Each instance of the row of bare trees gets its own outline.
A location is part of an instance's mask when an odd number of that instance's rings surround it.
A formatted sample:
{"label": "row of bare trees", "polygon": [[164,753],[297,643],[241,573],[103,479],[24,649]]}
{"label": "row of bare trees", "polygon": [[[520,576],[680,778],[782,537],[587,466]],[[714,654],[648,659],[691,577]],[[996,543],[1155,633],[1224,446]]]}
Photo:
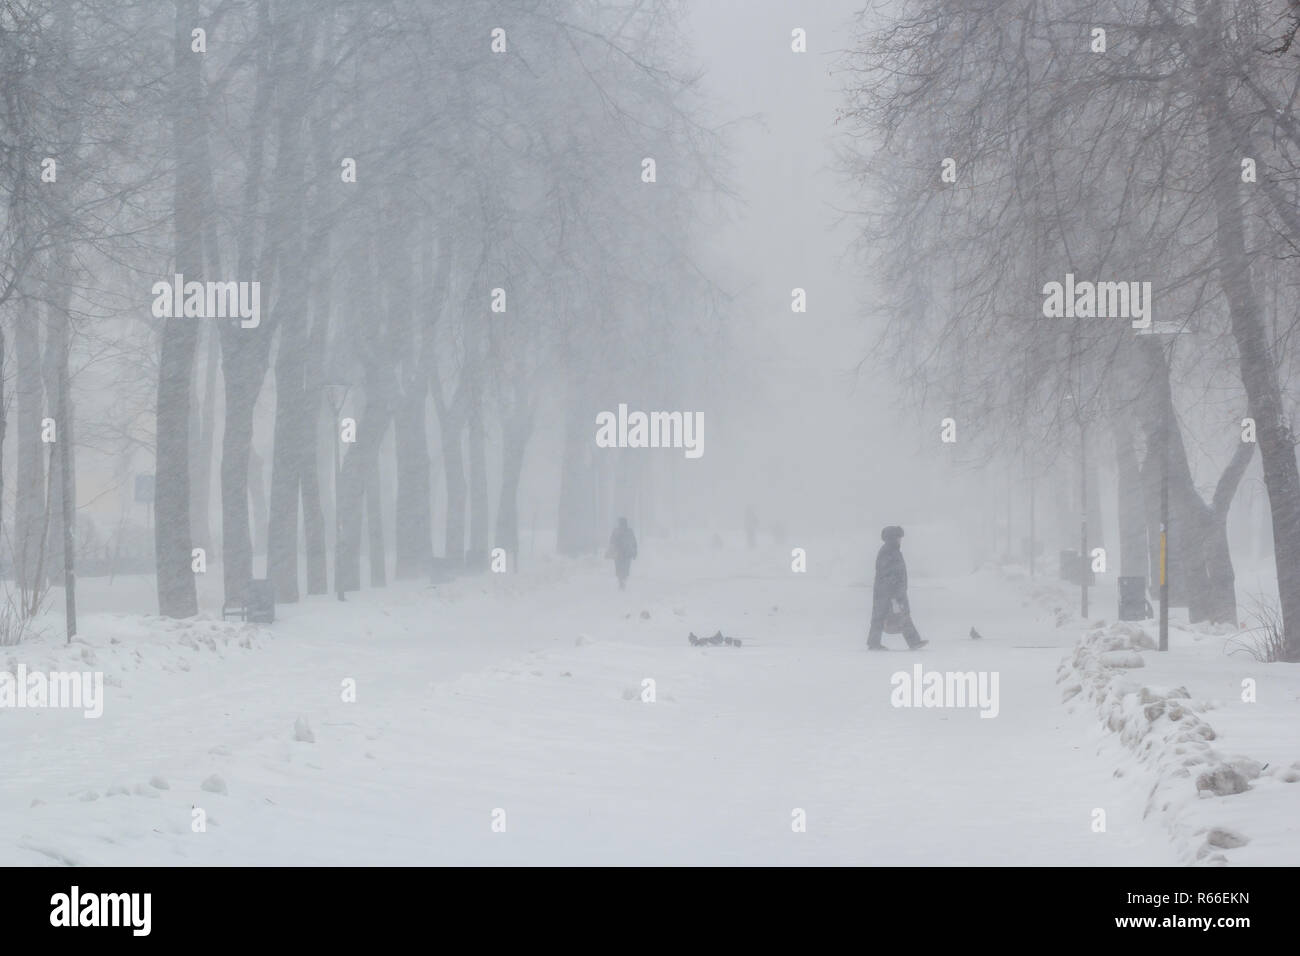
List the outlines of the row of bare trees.
{"label": "row of bare trees", "polygon": [[[519,553],[519,488],[539,420],[552,413],[557,434],[590,433],[595,411],[619,401],[680,391],[695,374],[690,356],[716,326],[720,298],[691,255],[692,227],[718,186],[719,135],[703,123],[676,4],[660,0],[556,0],[526,4],[479,0],[445,6],[410,0],[182,0],[153,4],[72,4],[33,0],[0,14],[5,201],[0,297],[15,353],[10,378],[18,433],[13,554],[16,574],[41,577],[33,553],[63,539],[62,500],[75,505],[71,469],[38,434],[47,415],[64,430],[55,446],[71,450],[72,398],[92,395],[82,448],[155,456],[155,553],[160,613],[183,618],[199,611],[192,550],[219,556],[226,602],[242,601],[262,543],[278,601],[361,587],[365,551],[372,585],[397,577],[425,576],[436,562],[484,567],[493,548]],[[177,273],[187,282],[259,282],[261,319],[151,317],[148,289]],[[586,438],[562,454],[556,517],[561,551],[580,553],[598,538],[586,495],[598,469]],[[384,541],[384,490],[395,484],[393,541]],[[42,156],[59,158],[58,182],[40,182]],[[142,397],[136,378],[151,374],[157,390]]]}
{"label": "row of bare trees", "polygon": [[[853,151],[846,161],[873,197],[863,239],[882,251],[877,263],[889,292],[881,352],[907,371],[908,398],[926,410],[962,408],[968,439],[981,456],[1031,461],[1039,471],[1081,445],[1113,463],[1119,482],[1122,573],[1156,576],[1160,478],[1168,476],[1171,520],[1169,567],[1174,604],[1188,605],[1191,619],[1236,622],[1239,617],[1226,529],[1229,506],[1258,446],[1269,504],[1287,659],[1300,661],[1300,482],[1293,429],[1295,350],[1289,346],[1300,301],[1289,261],[1300,238],[1296,185],[1294,8],[1271,0],[969,0],[908,0],[863,11],[860,39],[844,64],[850,87],[843,120],[871,146]],[[1139,332],[1124,318],[1044,318],[1044,286],[1069,274],[1088,281],[1151,281],[1154,327]],[[1198,472],[1188,442],[1211,449],[1218,473]],[[1254,441],[1242,440],[1246,418],[1254,420]]]}

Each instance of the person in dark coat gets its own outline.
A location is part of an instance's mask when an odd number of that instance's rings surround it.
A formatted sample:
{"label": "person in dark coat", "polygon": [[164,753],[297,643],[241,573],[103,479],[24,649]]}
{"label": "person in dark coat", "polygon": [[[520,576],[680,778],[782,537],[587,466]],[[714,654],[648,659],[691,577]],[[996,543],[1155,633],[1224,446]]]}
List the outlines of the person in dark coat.
{"label": "person in dark coat", "polygon": [[890,526],[883,529],[881,535],[884,543],[878,552],[873,589],[873,606],[867,646],[869,650],[887,650],[882,643],[882,635],[886,617],[892,613],[900,614],[903,620],[902,633],[909,647],[915,649],[928,644],[920,636],[912,622],[907,594],[908,583],[906,565],[901,550],[901,539],[904,535],[903,528],[896,526]]}
{"label": "person in dark coat", "polygon": [[619,518],[619,523],[612,533],[606,557],[613,558],[620,589],[625,588],[625,582],[629,574],[631,561],[637,557],[637,543],[634,535],[627,523],[627,518]]}

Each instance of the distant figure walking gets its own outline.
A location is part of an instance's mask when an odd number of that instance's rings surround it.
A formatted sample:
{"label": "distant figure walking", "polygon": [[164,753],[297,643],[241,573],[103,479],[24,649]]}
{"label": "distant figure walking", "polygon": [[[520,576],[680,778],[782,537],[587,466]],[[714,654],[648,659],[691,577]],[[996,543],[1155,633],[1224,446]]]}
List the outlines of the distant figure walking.
{"label": "distant figure walking", "polygon": [[867,646],[869,650],[887,650],[882,643],[882,632],[901,633],[912,650],[924,646],[929,642],[921,639],[911,619],[907,590],[908,585],[906,565],[901,550],[901,539],[904,535],[903,528],[890,525],[882,530],[881,536],[884,543],[878,553],[873,590],[873,606]]}
{"label": "distant figure walking", "polygon": [[630,562],[637,557],[637,544],[636,539],[625,518],[621,517],[618,525],[612,533],[606,557],[613,559],[620,589],[623,589],[630,570]]}

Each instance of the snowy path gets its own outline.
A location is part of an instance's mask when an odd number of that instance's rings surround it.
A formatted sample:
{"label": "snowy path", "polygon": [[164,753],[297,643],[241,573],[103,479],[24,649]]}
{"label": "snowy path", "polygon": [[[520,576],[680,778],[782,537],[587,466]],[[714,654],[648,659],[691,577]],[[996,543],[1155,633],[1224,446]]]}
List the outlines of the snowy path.
{"label": "snowy path", "polygon": [[[402,586],[341,604],[325,598],[281,610],[283,618],[251,648],[196,649],[148,640],[140,620],[98,614],[82,626],[96,664],[119,679],[98,722],[65,712],[1,711],[0,863],[170,864],[501,863],[1169,864],[1174,856],[1161,829],[1140,819],[1144,782],[1111,776],[1118,761],[1091,721],[1067,714],[1053,678],[1073,637],[991,575],[913,579],[917,623],[933,644],[921,653],[866,654],[862,641],[871,592],[844,577],[791,574],[786,558],[733,552],[646,557],[635,566],[629,592],[618,593],[608,567],[549,563],[529,575],[460,580],[437,590]],[[976,710],[893,708],[890,675],[919,662],[928,670],[998,671],[1000,716],[982,720]],[[746,641],[743,648],[690,648],[684,635],[721,629]],[[292,739],[298,716],[311,722],[315,744]],[[194,804],[210,815],[206,833],[190,830]],[[198,784],[215,772],[229,793],[205,793]],[[357,703],[339,700],[343,678],[357,680]],[[29,666],[39,666],[48,644],[24,646]],[[793,809],[806,811],[808,832],[791,832]],[[1091,812],[1106,809],[1107,833],[1093,833]],[[640,701],[643,678],[655,680],[656,702]],[[491,831],[496,808],[505,810],[506,833]],[[965,637],[974,622],[986,640]]]}

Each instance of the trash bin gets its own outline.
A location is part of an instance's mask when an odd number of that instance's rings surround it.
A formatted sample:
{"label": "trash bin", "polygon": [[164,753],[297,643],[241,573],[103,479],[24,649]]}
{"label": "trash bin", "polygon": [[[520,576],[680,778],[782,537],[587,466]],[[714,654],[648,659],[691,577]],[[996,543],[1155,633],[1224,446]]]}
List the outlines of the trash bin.
{"label": "trash bin", "polygon": [[1118,577],[1119,595],[1118,619],[1122,621],[1146,620],[1152,617],[1151,608],[1146,599],[1146,578],[1142,576],[1122,576]]}
{"label": "trash bin", "polygon": [[247,605],[247,620],[256,623],[273,623],[275,619],[275,611],[274,590],[272,582],[268,579],[254,579],[249,582],[246,597]]}
{"label": "trash bin", "polygon": [[1081,556],[1076,550],[1064,550],[1059,553],[1060,567],[1060,578],[1072,584],[1082,584],[1086,575],[1086,583],[1090,586],[1096,585],[1096,575],[1087,556]]}

